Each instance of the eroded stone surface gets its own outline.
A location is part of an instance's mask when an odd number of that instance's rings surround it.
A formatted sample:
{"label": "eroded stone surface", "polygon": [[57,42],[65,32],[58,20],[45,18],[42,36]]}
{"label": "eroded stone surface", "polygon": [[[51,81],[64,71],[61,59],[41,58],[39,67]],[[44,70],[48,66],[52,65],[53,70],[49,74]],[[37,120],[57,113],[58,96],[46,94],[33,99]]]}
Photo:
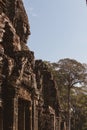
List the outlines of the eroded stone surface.
{"label": "eroded stone surface", "polygon": [[[60,109],[58,97],[58,92],[56,83],[54,78],[53,75],[49,69],[49,68],[46,64],[46,63],[41,60],[36,60],[35,65],[35,70],[36,76],[37,86],[39,93],[39,98],[40,98],[39,102],[40,108],[42,107],[42,110],[41,108],[40,110],[40,114],[39,118],[40,124],[40,130],[45,129],[51,130],[55,130],[58,129],[56,125],[57,119],[59,117]],[[53,125],[54,123],[55,125],[55,126]]]}
{"label": "eroded stone surface", "polygon": [[0,3],[0,12],[3,12],[5,15],[6,13],[6,15],[10,20],[14,27],[16,31],[18,36],[19,36],[21,41],[25,43],[26,43],[28,36],[30,33],[30,28],[28,23],[28,19],[24,8],[22,0],[15,0],[9,1],[11,0],[7,1],[9,0],[1,0]]}
{"label": "eroded stone surface", "polygon": [[[43,129],[52,130],[56,130],[56,126],[55,121],[58,116],[59,118],[59,104],[56,83],[51,72],[49,71],[47,66],[46,65],[42,60],[39,60],[35,61],[34,54],[32,51],[30,51],[26,44],[28,36],[30,35],[30,27],[29,25],[27,16],[23,5],[22,0],[0,0],[0,111],[3,116],[4,117],[0,117],[2,123],[3,121],[3,125],[4,126],[0,125],[0,130],[28,130],[26,129],[33,130],[45,130]],[[8,119],[6,118],[9,117]]]}

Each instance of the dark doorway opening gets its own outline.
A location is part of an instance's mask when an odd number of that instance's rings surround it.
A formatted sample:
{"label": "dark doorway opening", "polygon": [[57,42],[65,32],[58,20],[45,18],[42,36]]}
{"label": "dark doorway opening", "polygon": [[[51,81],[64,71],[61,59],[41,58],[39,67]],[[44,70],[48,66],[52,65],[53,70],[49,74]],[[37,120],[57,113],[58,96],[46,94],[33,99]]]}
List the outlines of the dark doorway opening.
{"label": "dark doorway opening", "polygon": [[30,102],[27,101],[22,99],[19,99],[18,102],[18,130],[31,130],[31,118],[29,117],[31,117],[30,113],[31,115],[30,110]]}
{"label": "dark doorway opening", "polygon": [[[13,109],[14,111],[13,104],[13,100],[9,98],[7,99],[5,98],[3,102],[3,130],[13,130]],[[1,130],[1,129],[0,128],[0,130]]]}

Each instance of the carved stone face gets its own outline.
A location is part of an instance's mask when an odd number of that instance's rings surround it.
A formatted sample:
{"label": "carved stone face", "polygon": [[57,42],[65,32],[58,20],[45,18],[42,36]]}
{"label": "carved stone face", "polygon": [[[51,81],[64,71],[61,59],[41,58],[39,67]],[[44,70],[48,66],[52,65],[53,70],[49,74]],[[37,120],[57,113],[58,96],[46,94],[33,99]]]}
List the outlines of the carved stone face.
{"label": "carved stone face", "polygon": [[1,28],[0,29],[0,42],[2,42],[3,35],[5,31]]}
{"label": "carved stone face", "polygon": [[4,54],[4,48],[0,43],[0,53]]}

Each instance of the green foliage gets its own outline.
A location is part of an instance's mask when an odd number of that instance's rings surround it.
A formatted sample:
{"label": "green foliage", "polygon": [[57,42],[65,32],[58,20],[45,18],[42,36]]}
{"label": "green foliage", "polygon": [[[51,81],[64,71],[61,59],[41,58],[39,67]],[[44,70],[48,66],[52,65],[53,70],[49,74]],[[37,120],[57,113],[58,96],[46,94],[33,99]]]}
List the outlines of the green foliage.
{"label": "green foliage", "polygon": [[[73,59],[69,59],[68,58],[64,59],[59,60],[59,62],[55,63],[45,62],[47,61],[43,62],[48,66],[48,70],[51,71],[54,76],[55,79],[58,87],[59,99],[60,100],[61,112],[62,119],[66,121],[67,123],[68,113],[68,96],[70,96],[70,103],[71,115],[70,113],[71,119],[71,130],[87,130],[87,86],[87,66],[86,64],[82,64]],[[68,95],[68,88],[70,88],[70,95]]]}
{"label": "green foliage", "polygon": [[[87,90],[85,86],[83,88],[83,85],[86,85],[87,73],[87,65],[84,65],[80,63],[73,59],[68,59],[62,59],[58,62],[56,63],[52,63],[53,67],[55,71],[54,75],[57,82],[58,88],[60,95],[60,103],[62,110],[62,117],[67,123],[67,119],[69,118],[69,116],[71,117],[71,130],[86,130],[87,128],[87,102],[86,104],[87,98]],[[70,113],[68,112],[71,111]],[[70,90],[70,94],[69,92]],[[69,115],[67,114],[71,114]]]}
{"label": "green foliage", "polygon": [[71,59],[67,59],[69,58],[65,59],[61,59],[58,63],[53,63],[53,65],[57,73],[58,80],[58,84],[59,83],[65,86],[69,86],[71,88],[78,84],[80,84],[84,83],[86,76],[84,75],[86,75],[85,71],[86,73],[85,67],[80,63],[75,60]]}
{"label": "green foliage", "polygon": [[[71,122],[72,126],[72,130],[76,130],[74,129],[79,130],[87,130],[87,94],[85,94],[82,88],[81,87],[80,92],[79,89],[77,95],[75,92],[73,96],[72,94],[72,101],[71,99],[72,107],[73,111],[72,112]],[[81,90],[82,89],[82,92]]]}

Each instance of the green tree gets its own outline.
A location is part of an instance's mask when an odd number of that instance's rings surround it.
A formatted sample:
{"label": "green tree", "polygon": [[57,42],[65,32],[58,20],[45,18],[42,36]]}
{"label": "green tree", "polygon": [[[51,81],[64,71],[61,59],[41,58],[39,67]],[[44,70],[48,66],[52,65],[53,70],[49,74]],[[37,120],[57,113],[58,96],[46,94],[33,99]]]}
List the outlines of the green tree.
{"label": "green tree", "polygon": [[[72,104],[72,108],[73,108],[71,120],[72,124],[71,122],[72,126],[71,127],[72,129],[70,130],[87,130],[87,94],[85,90],[84,92],[84,87],[80,87],[82,88],[75,88],[77,89],[76,92],[75,91],[72,95],[72,101],[71,99]],[[86,87],[85,88],[86,90]]]}
{"label": "green tree", "polygon": [[[84,66],[84,65],[79,62],[75,61],[77,60],[67,58],[65,59],[58,60],[60,61],[56,63],[53,63],[53,66],[56,72],[55,75],[56,73],[56,77],[60,91],[61,92],[62,92],[61,89],[65,91],[63,92],[67,91],[67,110],[68,114],[67,123],[68,128],[66,129],[71,130],[71,101],[70,96],[72,91],[71,90],[76,87],[82,87],[80,86],[84,84],[86,80],[85,81],[86,77],[86,70]],[[63,88],[65,89],[62,89]]]}

